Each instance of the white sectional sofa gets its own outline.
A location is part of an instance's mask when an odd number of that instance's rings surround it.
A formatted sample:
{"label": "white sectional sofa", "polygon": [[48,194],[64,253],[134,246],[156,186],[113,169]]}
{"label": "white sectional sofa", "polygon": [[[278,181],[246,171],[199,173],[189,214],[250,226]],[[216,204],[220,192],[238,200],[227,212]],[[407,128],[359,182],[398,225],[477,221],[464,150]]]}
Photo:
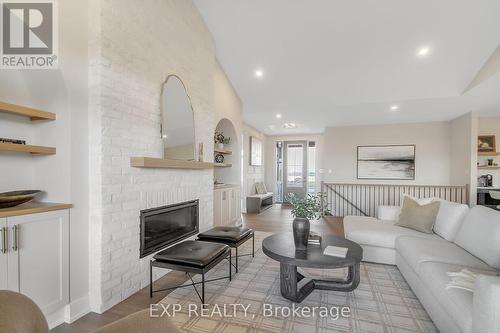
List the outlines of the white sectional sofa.
{"label": "white sectional sofa", "polygon": [[345,237],[361,245],[364,249],[363,260],[371,262],[396,265],[429,314],[440,331],[444,333],[500,333],[500,276],[481,275],[476,282],[473,293],[466,290],[445,288],[450,279],[446,273],[459,271],[465,268],[495,273],[500,270],[500,212],[480,206],[470,209],[464,205],[442,201],[433,234],[426,234],[410,229],[396,226],[400,207],[379,206],[378,218],[350,216],[344,218]]}

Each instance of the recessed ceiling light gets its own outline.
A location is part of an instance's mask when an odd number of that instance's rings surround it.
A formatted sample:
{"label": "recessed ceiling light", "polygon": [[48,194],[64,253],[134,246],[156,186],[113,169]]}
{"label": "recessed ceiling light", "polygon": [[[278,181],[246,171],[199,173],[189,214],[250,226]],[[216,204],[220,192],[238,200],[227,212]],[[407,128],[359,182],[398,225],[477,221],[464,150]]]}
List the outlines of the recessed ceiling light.
{"label": "recessed ceiling light", "polygon": [[428,47],[423,47],[418,50],[417,55],[420,57],[424,57],[430,54],[430,48]]}
{"label": "recessed ceiling light", "polygon": [[389,108],[394,111],[395,111],[399,109],[399,106],[397,105],[393,105]]}
{"label": "recessed ceiling light", "polygon": [[265,75],[264,74],[263,70],[259,69],[258,68],[255,72],[255,77],[260,78],[261,78]]}
{"label": "recessed ceiling light", "polygon": [[276,114],[276,116],[275,117],[279,119],[283,117],[282,116],[281,114]]}
{"label": "recessed ceiling light", "polygon": [[298,126],[294,123],[288,122],[289,123],[285,123],[283,126],[284,128],[289,129],[293,129],[297,127]]}

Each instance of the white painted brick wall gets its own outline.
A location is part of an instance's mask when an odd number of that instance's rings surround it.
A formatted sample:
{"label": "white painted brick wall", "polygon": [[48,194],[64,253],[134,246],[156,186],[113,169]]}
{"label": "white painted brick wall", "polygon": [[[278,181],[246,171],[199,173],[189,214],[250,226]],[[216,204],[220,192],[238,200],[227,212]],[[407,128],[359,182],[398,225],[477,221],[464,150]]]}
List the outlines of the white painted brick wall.
{"label": "white painted brick wall", "polygon": [[186,86],[194,109],[196,143],[203,142],[206,162],[212,159],[214,122],[213,92],[214,44],[211,36],[193,4],[188,0],[150,0],[146,2],[131,0],[92,0],[90,17],[97,22],[90,32],[91,56],[90,79],[91,83],[90,118],[93,137],[91,141],[91,219],[90,290],[92,311],[102,312],[149,284],[149,258],[139,259],[139,210],[195,199],[200,199],[200,228],[204,229],[213,224],[213,170],[169,170],[130,168],[130,156],[162,157],[162,145],[159,133],[160,121],[160,96],[162,84],[168,75],[175,74],[181,78]]}

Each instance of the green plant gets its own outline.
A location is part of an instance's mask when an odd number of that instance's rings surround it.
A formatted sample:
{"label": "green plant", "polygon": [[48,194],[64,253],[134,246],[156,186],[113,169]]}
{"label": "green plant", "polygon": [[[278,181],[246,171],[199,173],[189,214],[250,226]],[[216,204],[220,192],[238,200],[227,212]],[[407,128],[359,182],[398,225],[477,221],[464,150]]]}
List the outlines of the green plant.
{"label": "green plant", "polygon": [[330,213],[326,207],[326,197],[325,193],[320,193],[314,194],[307,194],[305,197],[301,198],[296,197],[292,192],[287,197],[288,201],[291,203],[292,207],[291,213],[294,217],[312,219],[318,219],[325,215]]}
{"label": "green plant", "polygon": [[214,142],[216,143],[220,143],[228,145],[230,143],[231,139],[230,137],[225,137],[223,133],[223,132],[216,131],[214,135]]}

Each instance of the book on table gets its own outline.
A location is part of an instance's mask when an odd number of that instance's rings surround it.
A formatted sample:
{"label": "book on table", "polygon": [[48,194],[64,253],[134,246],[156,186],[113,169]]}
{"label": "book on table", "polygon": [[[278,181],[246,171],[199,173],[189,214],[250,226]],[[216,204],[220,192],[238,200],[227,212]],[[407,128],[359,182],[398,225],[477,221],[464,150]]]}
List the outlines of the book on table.
{"label": "book on table", "polygon": [[308,239],[308,244],[313,245],[320,245],[321,243],[321,237],[318,233],[312,232],[310,232]]}
{"label": "book on table", "polygon": [[343,247],[331,246],[327,246],[324,250],[323,254],[325,255],[337,257],[342,258],[346,258],[347,252],[348,252],[348,248]]}

